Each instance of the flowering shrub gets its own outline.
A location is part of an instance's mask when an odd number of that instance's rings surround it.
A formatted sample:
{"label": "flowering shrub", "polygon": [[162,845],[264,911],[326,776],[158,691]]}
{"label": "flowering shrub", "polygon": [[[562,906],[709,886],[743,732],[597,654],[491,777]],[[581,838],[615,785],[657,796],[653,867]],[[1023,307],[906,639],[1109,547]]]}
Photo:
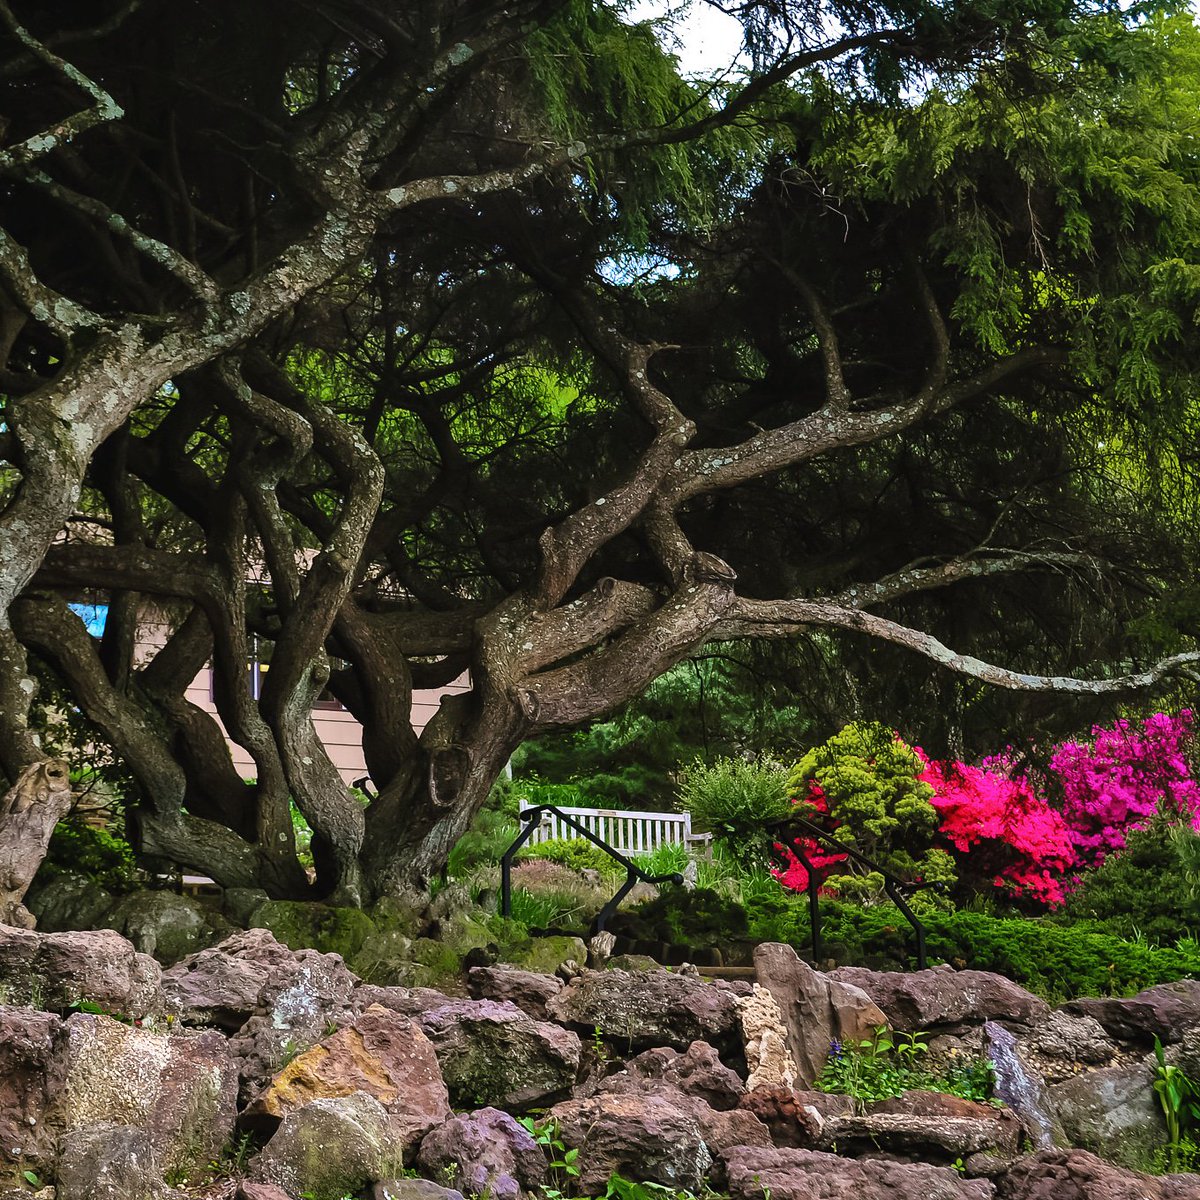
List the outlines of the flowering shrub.
{"label": "flowering shrub", "polygon": [[1099,866],[1109,854],[1124,847],[1127,833],[1143,826],[1160,810],[1200,828],[1200,786],[1193,780],[1186,755],[1192,744],[1194,719],[1191,709],[1174,716],[1158,713],[1140,723],[1121,719],[1110,728],[1094,727],[1092,744],[1068,742],[1058,747],[1049,766],[1061,785],[1063,796],[1062,812],[1081,867]]}
{"label": "flowering shrub", "polygon": [[960,881],[976,889],[989,883],[1016,896],[1054,907],[1063,902],[1062,875],[1075,863],[1075,853],[1065,820],[1035,793],[1027,780],[1013,775],[1005,759],[991,759],[976,767],[959,762],[934,762],[917,749],[925,767],[920,778],[933,789],[931,803],[941,816],[940,835],[958,852]]}
{"label": "flowering shrub", "polygon": [[[775,856],[784,866],[772,870],[772,874],[789,890],[804,892],[810,883],[808,870],[793,851],[780,843],[775,843]],[[795,843],[811,864],[819,879],[824,881],[833,873],[839,864],[848,862],[848,854],[835,852],[814,838],[801,838]],[[806,799],[807,812],[802,809],[800,814],[816,821],[831,830],[833,825],[827,800],[819,784],[811,780]],[[821,889],[823,894],[830,894],[833,889]]]}

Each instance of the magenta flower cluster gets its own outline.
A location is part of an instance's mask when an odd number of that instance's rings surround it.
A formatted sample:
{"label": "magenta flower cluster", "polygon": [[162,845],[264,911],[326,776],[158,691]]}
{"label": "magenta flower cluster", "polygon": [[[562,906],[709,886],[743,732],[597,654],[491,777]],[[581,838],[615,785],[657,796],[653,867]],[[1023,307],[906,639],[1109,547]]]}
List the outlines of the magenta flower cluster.
{"label": "magenta flower cluster", "polygon": [[1067,742],[1058,747],[1049,765],[1062,791],[1062,818],[1066,821],[1080,868],[1099,866],[1107,855],[1124,847],[1127,833],[1142,826],[1159,810],[1200,828],[1200,785],[1193,779],[1186,754],[1193,737],[1194,715],[1187,709],[1174,716],[1158,713],[1141,722],[1119,720],[1110,728],[1094,727],[1091,743]]}

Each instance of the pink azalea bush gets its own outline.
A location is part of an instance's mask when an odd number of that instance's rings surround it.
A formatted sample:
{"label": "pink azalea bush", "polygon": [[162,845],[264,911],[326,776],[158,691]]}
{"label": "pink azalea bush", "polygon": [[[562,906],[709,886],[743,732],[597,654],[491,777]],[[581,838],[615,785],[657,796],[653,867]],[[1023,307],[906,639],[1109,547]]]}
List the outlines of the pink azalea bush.
{"label": "pink azalea bush", "polygon": [[1186,709],[1176,716],[1158,713],[1141,722],[1120,719],[1110,728],[1094,727],[1091,744],[1070,741],[1059,746],[1049,764],[1062,789],[1062,810],[1081,868],[1098,867],[1109,854],[1124,847],[1127,833],[1143,826],[1160,810],[1200,828],[1200,786],[1192,777],[1187,755],[1193,738],[1194,715]]}
{"label": "pink azalea bush", "polygon": [[1017,897],[1053,907],[1063,902],[1062,876],[1075,862],[1075,854],[1066,822],[1045,800],[1035,795],[1029,781],[1013,774],[1005,759],[991,759],[976,767],[960,762],[934,762],[918,749],[925,768],[920,778],[934,789],[931,802],[941,817],[939,834],[958,852],[960,881],[978,886],[988,883]]}
{"label": "pink azalea bush", "polygon": [[[772,869],[772,874],[789,890],[803,892],[807,890],[809,882],[808,870],[792,850],[780,843],[775,844],[776,855],[784,866]],[[831,851],[813,838],[800,838],[796,844],[810,862],[819,879],[823,880],[835,872],[835,868],[848,860],[849,855]],[[814,781],[809,784],[806,801],[813,813],[828,815],[829,810],[828,802],[819,784]]]}

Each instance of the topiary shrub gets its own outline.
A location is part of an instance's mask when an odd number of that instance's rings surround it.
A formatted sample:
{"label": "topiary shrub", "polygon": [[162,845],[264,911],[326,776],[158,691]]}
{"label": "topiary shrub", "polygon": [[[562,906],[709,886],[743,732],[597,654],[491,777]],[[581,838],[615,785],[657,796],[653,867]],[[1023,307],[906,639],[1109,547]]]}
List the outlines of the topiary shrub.
{"label": "topiary shrub", "polygon": [[685,772],[680,783],[679,797],[682,809],[690,813],[699,830],[710,832],[730,856],[743,867],[764,862],[767,853],[766,824],[787,817],[791,811],[787,775],[774,763],[722,757],[709,765],[697,760]]}
{"label": "topiary shrub", "polygon": [[[956,877],[953,860],[945,851],[934,847],[940,817],[931,802],[933,789],[919,778],[926,766],[916,751],[885,726],[877,723],[852,723],[801,759],[789,777],[789,785],[797,805],[797,812],[825,828],[834,838],[904,880],[951,884]],[[863,900],[879,899],[883,878],[850,858],[834,867],[824,883],[831,890]]]}

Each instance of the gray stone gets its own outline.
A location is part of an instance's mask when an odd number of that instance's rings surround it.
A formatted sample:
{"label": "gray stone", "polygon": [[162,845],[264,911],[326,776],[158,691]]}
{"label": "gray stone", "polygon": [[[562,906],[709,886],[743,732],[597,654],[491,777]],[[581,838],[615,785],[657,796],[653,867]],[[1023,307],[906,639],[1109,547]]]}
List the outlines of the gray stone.
{"label": "gray stone", "polygon": [[946,965],[913,972],[877,971],[855,967],[843,967],[829,973],[830,977],[859,987],[882,1009],[893,1028],[905,1032],[926,1032],[941,1026],[977,1023],[995,1020],[1031,1025],[1045,1018],[1050,1010],[1046,1002],[1002,976],[987,972],[970,970],[956,971]]}
{"label": "gray stone", "polygon": [[786,1029],[788,1049],[795,1068],[797,1086],[808,1087],[822,1074],[832,1042],[855,1044],[871,1037],[876,1030],[888,1024],[885,1015],[861,988],[816,971],[801,959],[790,945],[764,942],[755,948],[754,961],[759,985],[767,990],[776,1001]]}
{"label": "gray stone", "polygon": [[1116,1047],[1101,1024],[1093,1017],[1072,1014],[1062,1010],[1056,1010],[1035,1025],[1029,1033],[1019,1039],[1019,1050],[1052,1084],[1079,1074],[1080,1069],[1109,1065],[1116,1054]]}
{"label": "gray stone", "polygon": [[465,1200],[462,1193],[456,1190],[444,1187],[425,1179],[403,1177],[398,1179],[381,1181],[375,1184],[371,1193],[371,1200]]}
{"label": "gray stone", "polygon": [[370,1183],[395,1176],[404,1162],[405,1139],[394,1127],[386,1110],[376,1099],[359,1091],[348,1096],[316,1099],[288,1114],[262,1151],[251,1160],[248,1171],[253,1180],[276,1185],[293,1197],[308,1192],[320,1196],[341,1196],[358,1192]]}
{"label": "gray stone", "polygon": [[424,1173],[448,1179],[460,1190],[472,1196],[486,1196],[496,1200],[518,1200],[523,1192],[537,1194],[547,1179],[547,1161],[542,1149],[533,1138],[511,1115],[493,1108],[485,1108],[476,1112],[452,1118],[428,1134],[421,1143],[417,1164]]}
{"label": "gray stone", "polygon": [[1124,1165],[1133,1166],[1146,1161],[1166,1139],[1166,1127],[1153,1088],[1153,1073],[1146,1064],[1130,1067],[1112,1067],[1084,1074],[1053,1086],[1050,1090],[1050,1100],[1070,1144],[1094,1151]]}
{"label": "gray stone", "polygon": [[56,1200],[184,1200],[183,1194],[165,1183],[150,1137],[142,1130],[109,1122],[104,1122],[73,1130],[64,1137],[56,1173],[57,1187]]}
{"label": "gray stone", "polygon": [[138,953],[128,941],[111,930],[48,933],[0,925],[0,987],[11,1001],[50,1011],[63,1012],[85,1000],[131,1018],[140,1018],[162,1010],[161,969],[151,957]]}
{"label": "gray stone", "polygon": [[223,913],[234,925],[244,928],[249,925],[252,913],[269,899],[268,893],[260,888],[226,888],[223,893],[221,903]]}
{"label": "gray stone", "polygon": [[457,1107],[495,1106],[517,1111],[544,1104],[569,1093],[578,1075],[582,1048],[578,1035],[549,1022],[537,1022],[513,1004],[484,1000],[459,1000],[422,1014],[417,1020],[435,1049],[453,1104]]}
{"label": "gray stone", "polygon": [[676,1089],[684,1095],[698,1098],[715,1110],[733,1110],[746,1090],[739,1076],[721,1062],[715,1049],[705,1042],[696,1041],[683,1054],[667,1047],[646,1051],[627,1062],[623,1071],[602,1081],[599,1090],[609,1092],[624,1092],[654,1090],[650,1085],[657,1084]]}
{"label": "gray stone", "polygon": [[89,878],[64,871],[43,883],[36,882],[24,902],[35,917],[42,932],[62,932],[94,929],[102,925],[104,918],[114,904],[113,895]]}
{"label": "gray stone", "polygon": [[104,925],[122,934],[141,952],[152,956],[165,965],[170,965],[190,954],[210,946],[233,931],[229,923],[219,913],[203,907],[193,899],[165,890],[139,890],[121,898],[112,908],[104,919]]}
{"label": "gray stone", "polygon": [[694,1041],[702,1040],[720,1047],[730,1043],[737,1028],[735,993],[715,981],[711,982],[663,970],[628,972],[610,967],[602,971],[584,970],[546,1004],[551,1018],[591,1035],[598,1030],[601,1037],[624,1053],[663,1046],[684,1050]]}

